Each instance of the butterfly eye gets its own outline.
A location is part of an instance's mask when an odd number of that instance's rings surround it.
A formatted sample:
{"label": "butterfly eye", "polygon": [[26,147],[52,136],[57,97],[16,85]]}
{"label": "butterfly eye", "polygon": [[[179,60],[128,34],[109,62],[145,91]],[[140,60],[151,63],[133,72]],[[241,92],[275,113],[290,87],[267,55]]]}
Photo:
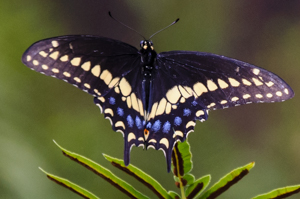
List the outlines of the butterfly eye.
{"label": "butterfly eye", "polygon": [[140,47],[143,48],[144,44],[144,40],[140,41]]}

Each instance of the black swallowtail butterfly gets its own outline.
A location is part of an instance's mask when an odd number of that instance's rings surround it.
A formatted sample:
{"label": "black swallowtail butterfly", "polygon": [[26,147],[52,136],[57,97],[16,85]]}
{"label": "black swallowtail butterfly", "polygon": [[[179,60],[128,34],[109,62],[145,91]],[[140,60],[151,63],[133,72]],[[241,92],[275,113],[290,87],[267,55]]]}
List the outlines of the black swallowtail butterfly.
{"label": "black swallowtail butterfly", "polygon": [[170,170],[172,149],[176,141],[184,141],[189,133],[193,131],[197,120],[203,121],[207,120],[209,110],[221,109],[246,104],[268,102],[280,102],[291,98],[295,95],[289,85],[276,75],[268,71],[253,65],[234,59],[210,53],[190,51],[175,51],[156,53],[150,40],[141,41],[139,50],[128,44],[108,38],[88,35],[72,35],[50,38],[37,42],[27,49],[22,58],[22,62],[30,68],[43,74],[61,79],[94,96],[94,102],[104,114],[105,118],[110,120],[113,130],[123,134],[125,144],[124,153],[124,162],[128,166],[130,157],[130,150],[133,145],[148,148],[161,149],[164,153],[166,158],[168,171]]}

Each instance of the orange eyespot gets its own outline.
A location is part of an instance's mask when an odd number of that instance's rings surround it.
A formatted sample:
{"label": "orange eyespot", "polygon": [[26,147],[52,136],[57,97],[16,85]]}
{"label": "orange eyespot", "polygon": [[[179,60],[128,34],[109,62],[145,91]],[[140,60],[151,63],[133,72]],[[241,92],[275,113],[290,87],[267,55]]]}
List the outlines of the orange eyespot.
{"label": "orange eyespot", "polygon": [[149,133],[149,130],[145,129],[144,130],[144,134],[146,137]]}

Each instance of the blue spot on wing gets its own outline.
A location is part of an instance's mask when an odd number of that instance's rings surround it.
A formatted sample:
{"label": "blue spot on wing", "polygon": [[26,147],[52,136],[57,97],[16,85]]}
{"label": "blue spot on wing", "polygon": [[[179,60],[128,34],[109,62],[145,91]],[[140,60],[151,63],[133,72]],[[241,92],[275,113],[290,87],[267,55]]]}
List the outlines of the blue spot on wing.
{"label": "blue spot on wing", "polygon": [[130,115],[129,116],[128,114],[127,119],[128,126],[132,128],[134,124],[134,121]]}
{"label": "blue spot on wing", "polygon": [[174,125],[177,126],[178,126],[182,123],[182,119],[181,118],[177,116],[178,117],[175,117],[174,121]]}
{"label": "blue spot on wing", "polygon": [[122,108],[118,107],[117,110],[117,114],[122,117],[124,114],[124,110]]}
{"label": "blue spot on wing", "polygon": [[195,101],[193,101],[192,104],[194,106],[196,106],[198,103]]}
{"label": "blue spot on wing", "polygon": [[116,101],[114,97],[110,97],[109,99],[109,103],[113,105],[117,102]]}
{"label": "blue spot on wing", "polygon": [[136,116],[135,121],[135,123],[138,129],[142,129],[143,127],[142,122],[138,116]]}
{"label": "blue spot on wing", "polygon": [[170,131],[171,127],[171,125],[169,121],[168,121],[164,123],[163,128],[163,133],[168,133]]}
{"label": "blue spot on wing", "polygon": [[148,122],[146,126],[147,129],[150,129],[152,126],[151,122]]}
{"label": "blue spot on wing", "polygon": [[187,116],[191,115],[191,110],[186,108],[183,110],[183,116]]}
{"label": "blue spot on wing", "polygon": [[155,132],[159,131],[161,127],[161,123],[160,120],[156,120],[158,121],[155,121],[152,127],[152,130]]}

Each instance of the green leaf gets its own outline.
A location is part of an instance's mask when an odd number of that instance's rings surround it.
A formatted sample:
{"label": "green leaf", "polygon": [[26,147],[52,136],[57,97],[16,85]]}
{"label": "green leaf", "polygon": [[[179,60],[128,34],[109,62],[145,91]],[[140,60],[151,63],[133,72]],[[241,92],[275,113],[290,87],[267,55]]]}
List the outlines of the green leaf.
{"label": "green leaf", "polygon": [[186,181],[186,185],[190,185],[194,183],[195,179],[194,175],[190,174],[185,174],[187,175],[184,175],[182,179]]}
{"label": "green leaf", "polygon": [[107,181],[128,196],[132,198],[141,198],[143,199],[148,198],[134,188],[128,183],[114,175],[111,171],[91,160],[85,157],[75,153],[69,151],[65,149],[60,146],[54,141],[57,146],[63,151],[63,154],[76,162],[84,166],[98,175],[102,178]]}
{"label": "green leaf", "polygon": [[112,165],[120,169],[128,174],[132,176],[142,183],[152,191],[160,198],[172,198],[168,193],[162,186],[162,185],[149,175],[144,172],[136,167],[130,164],[127,166],[124,165],[124,161],[123,160],[111,157],[105,154],[102,155],[106,158],[106,159],[112,163]]}
{"label": "green leaf", "polygon": [[173,199],[180,199],[180,195],[173,191],[169,191],[168,193],[171,197]]}
{"label": "green leaf", "polygon": [[53,175],[49,173],[48,173],[41,168],[38,168],[46,174],[49,179],[64,187],[65,187],[70,190],[81,196],[85,198],[94,199],[100,199],[92,193],[81,187],[73,183],[66,179],[58,177],[58,176]]}
{"label": "green leaf", "polygon": [[177,142],[174,147],[172,154],[172,170],[175,176],[183,176],[192,170],[193,165],[192,164],[192,159],[191,161],[192,155],[190,150],[190,146],[187,140],[183,142]]}
{"label": "green leaf", "polygon": [[286,198],[290,196],[300,192],[300,185],[295,185],[297,186],[290,186],[282,188],[280,188],[273,190],[268,193],[259,195],[251,199],[281,199]]}
{"label": "green leaf", "polygon": [[215,198],[220,195],[228,189],[234,184],[238,182],[240,180],[246,175],[248,174],[250,169],[254,167],[254,162],[252,162],[242,167],[236,169],[232,171],[228,174],[223,177],[201,196],[200,199],[206,199]]}
{"label": "green leaf", "polygon": [[187,199],[191,199],[196,198],[202,193],[209,184],[211,179],[211,177],[209,174],[198,179],[186,189],[185,194],[187,197]]}

